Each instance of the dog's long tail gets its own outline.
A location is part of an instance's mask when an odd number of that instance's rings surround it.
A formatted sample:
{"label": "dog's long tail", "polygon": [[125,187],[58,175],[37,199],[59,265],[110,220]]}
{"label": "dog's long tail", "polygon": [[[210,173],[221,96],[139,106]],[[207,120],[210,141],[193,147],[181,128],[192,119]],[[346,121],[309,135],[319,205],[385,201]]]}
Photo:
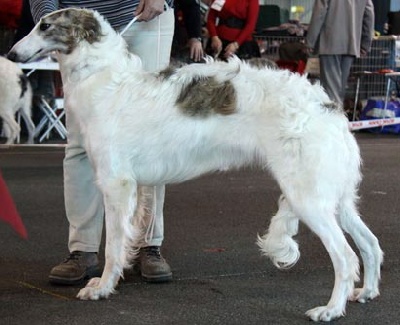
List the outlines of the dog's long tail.
{"label": "dog's long tail", "polygon": [[240,58],[235,57],[230,58],[228,63],[224,62],[216,62],[211,58],[206,58],[206,64],[194,65],[188,65],[180,67],[170,78],[170,80],[183,86],[184,86],[190,83],[194,80],[210,78],[211,77],[215,79],[218,83],[222,83],[226,81],[229,81],[238,75],[240,71],[242,62],[241,64]]}
{"label": "dog's long tail", "polygon": [[299,221],[292,211],[286,199],[282,195],[279,201],[279,209],[276,215],[272,219],[267,233],[261,237],[259,235],[257,243],[264,255],[268,256],[277,268],[289,268],[295,265],[299,258],[300,254],[297,242],[292,237],[297,234]]}

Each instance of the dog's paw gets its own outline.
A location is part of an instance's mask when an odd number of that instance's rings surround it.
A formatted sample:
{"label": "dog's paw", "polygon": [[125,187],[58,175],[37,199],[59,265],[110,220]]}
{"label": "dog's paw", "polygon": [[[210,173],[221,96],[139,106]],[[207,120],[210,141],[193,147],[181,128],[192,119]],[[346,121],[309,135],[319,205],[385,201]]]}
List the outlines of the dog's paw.
{"label": "dog's paw", "polygon": [[349,300],[354,302],[365,303],[379,296],[379,290],[377,289],[358,288],[354,289],[352,297],[351,296]]}
{"label": "dog's paw", "polygon": [[94,287],[85,287],[80,290],[77,296],[77,298],[81,299],[82,300],[99,300],[101,297],[100,291],[98,288]]}
{"label": "dog's paw", "polygon": [[327,306],[321,306],[317,307],[307,311],[306,314],[310,319],[316,322],[321,321],[329,322],[344,315],[344,311],[338,310],[334,308],[331,308]]}
{"label": "dog's paw", "polygon": [[87,284],[86,287],[98,287],[101,279],[100,277],[93,277],[95,278],[91,278]]}
{"label": "dog's paw", "polygon": [[81,299],[82,300],[98,300],[102,298],[108,298],[110,294],[115,292],[113,288],[107,289],[107,287],[100,286],[100,278],[92,278],[88,283],[85,288],[82,288],[79,292],[77,296],[77,298]]}
{"label": "dog's paw", "polygon": [[76,297],[82,300],[98,300],[102,298],[108,298],[110,294],[111,294],[116,292],[113,286],[101,285],[100,283],[101,278],[97,277],[94,278],[93,278],[87,283],[86,287],[81,289]]}

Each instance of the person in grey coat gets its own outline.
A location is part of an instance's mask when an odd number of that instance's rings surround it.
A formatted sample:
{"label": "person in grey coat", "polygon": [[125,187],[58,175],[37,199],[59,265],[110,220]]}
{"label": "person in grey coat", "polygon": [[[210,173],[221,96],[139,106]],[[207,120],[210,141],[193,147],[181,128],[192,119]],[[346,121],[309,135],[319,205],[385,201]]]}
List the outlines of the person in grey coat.
{"label": "person in grey coat", "polygon": [[371,0],[315,0],[311,20],[309,25],[306,39],[307,45],[311,52],[319,55],[320,67],[320,81],[331,99],[340,104],[343,103],[347,81],[354,58],[366,55],[370,49],[374,32],[374,7]]}

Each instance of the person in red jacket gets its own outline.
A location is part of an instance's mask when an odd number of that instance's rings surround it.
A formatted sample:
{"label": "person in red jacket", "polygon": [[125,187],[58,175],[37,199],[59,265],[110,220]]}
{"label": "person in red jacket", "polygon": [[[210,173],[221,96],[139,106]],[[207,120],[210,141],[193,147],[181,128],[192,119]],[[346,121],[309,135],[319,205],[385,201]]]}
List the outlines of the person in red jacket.
{"label": "person in red jacket", "polygon": [[259,0],[214,0],[211,4],[207,19],[207,27],[210,38],[210,41],[207,49],[209,54],[222,59],[226,59],[232,55],[236,55],[242,59],[248,59],[254,57],[261,57],[258,45],[253,39],[252,35],[254,31],[258,17],[259,11]]}
{"label": "person in red jacket", "polygon": [[20,17],[22,5],[22,0],[0,0],[0,55],[4,55],[10,50],[14,36],[15,30],[18,26],[18,24]]}

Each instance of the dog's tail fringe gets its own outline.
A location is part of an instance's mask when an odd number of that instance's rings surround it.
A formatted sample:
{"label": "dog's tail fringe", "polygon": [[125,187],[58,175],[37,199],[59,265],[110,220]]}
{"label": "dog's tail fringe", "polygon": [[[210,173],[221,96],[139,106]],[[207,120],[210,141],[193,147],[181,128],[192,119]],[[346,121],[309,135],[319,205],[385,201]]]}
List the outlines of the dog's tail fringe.
{"label": "dog's tail fringe", "polygon": [[261,248],[262,254],[268,256],[276,267],[280,269],[285,269],[293,267],[300,258],[300,254],[297,242],[292,237],[296,235],[298,231],[298,226],[299,220],[295,216],[283,196],[279,200],[279,210],[276,215],[272,218],[270,226],[268,231],[265,235],[261,236],[258,235],[257,245]]}
{"label": "dog's tail fringe", "polygon": [[296,264],[300,257],[300,253],[299,251],[297,242],[290,237],[286,235],[279,238],[271,235],[267,234],[263,236],[258,236],[257,244],[260,248],[264,256],[268,256],[276,267],[280,269],[287,269],[292,267]]}

